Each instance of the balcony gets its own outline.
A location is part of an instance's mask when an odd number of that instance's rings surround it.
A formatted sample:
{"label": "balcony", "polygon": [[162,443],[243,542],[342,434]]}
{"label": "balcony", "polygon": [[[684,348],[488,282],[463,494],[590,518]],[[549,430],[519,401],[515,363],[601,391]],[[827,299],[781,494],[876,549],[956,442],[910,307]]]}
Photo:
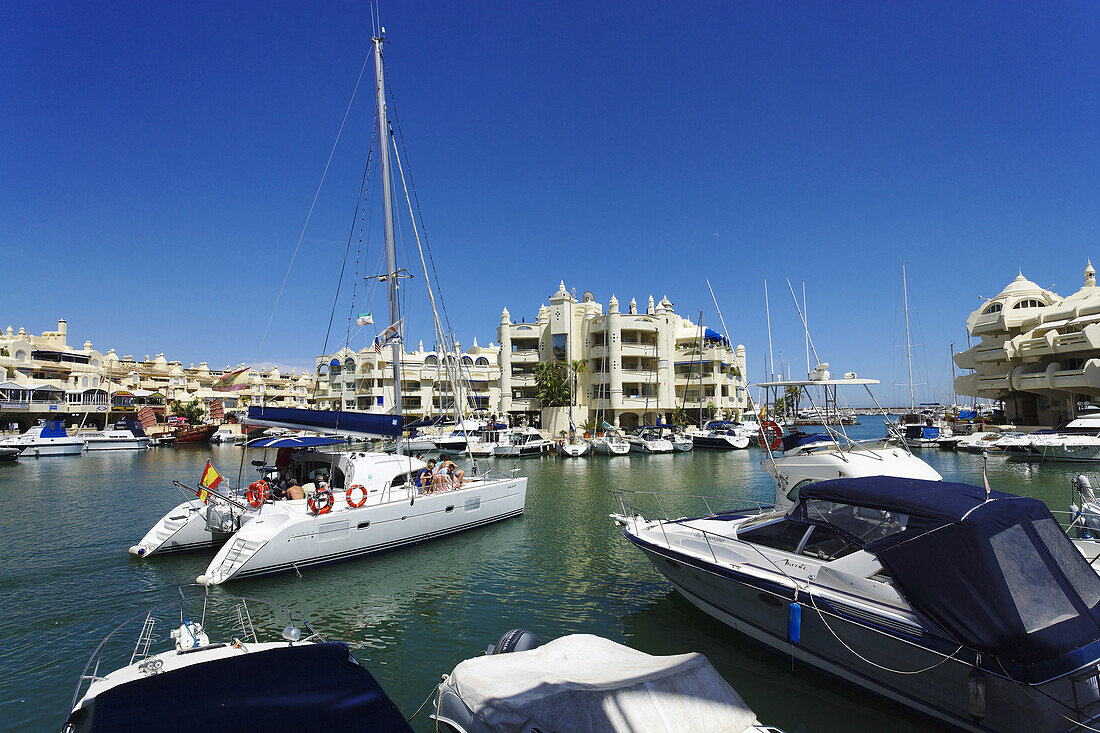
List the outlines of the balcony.
{"label": "balcony", "polygon": [[1001,343],[981,344],[973,348],[974,360],[978,362],[1006,361],[1012,358],[1014,352],[1011,341]]}
{"label": "balcony", "polygon": [[539,361],[539,353],[537,349],[522,349],[520,350],[515,350],[510,353],[510,361],[513,363],[530,363]]}
{"label": "balcony", "polygon": [[628,342],[624,341],[621,345],[621,352],[623,356],[647,356],[653,358],[656,354],[657,345],[652,343]]}

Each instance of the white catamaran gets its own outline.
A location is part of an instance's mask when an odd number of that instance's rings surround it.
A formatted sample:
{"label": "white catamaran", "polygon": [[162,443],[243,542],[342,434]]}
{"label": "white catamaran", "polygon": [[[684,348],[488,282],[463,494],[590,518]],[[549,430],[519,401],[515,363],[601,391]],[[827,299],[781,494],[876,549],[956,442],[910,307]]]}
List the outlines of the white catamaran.
{"label": "white catamaran", "polygon": [[[312,453],[298,461],[298,472],[315,476],[319,468],[330,481],[306,499],[262,501],[258,511],[235,531],[197,580],[203,584],[217,584],[238,578],[276,572],[347,559],[440,537],[523,514],[528,480],[522,476],[467,476],[445,486],[420,486],[415,478],[426,464],[410,456],[358,452]],[[401,437],[404,423],[400,414],[334,412],[291,408],[249,407],[248,424],[311,430],[339,435]],[[391,323],[401,323],[390,167],[390,129],[388,124],[383,65],[384,30],[373,39],[375,64],[386,258]],[[399,337],[392,342],[392,363],[400,366],[402,345]],[[395,411],[402,404],[400,379],[394,379]],[[394,476],[385,486],[374,480],[376,473]],[[435,325],[437,337],[446,342],[437,315]]]}

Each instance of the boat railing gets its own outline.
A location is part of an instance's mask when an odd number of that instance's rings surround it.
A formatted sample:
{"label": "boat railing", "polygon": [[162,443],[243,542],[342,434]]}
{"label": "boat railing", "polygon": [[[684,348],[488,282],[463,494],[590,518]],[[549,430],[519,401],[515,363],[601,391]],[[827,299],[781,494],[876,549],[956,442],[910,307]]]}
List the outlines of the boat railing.
{"label": "boat railing", "polygon": [[[169,611],[173,617],[178,609],[178,624],[184,624],[196,619],[212,639],[224,635],[224,641],[261,642],[254,623],[255,617],[271,623],[284,617],[288,626],[299,629],[299,638],[293,641],[325,641],[324,637],[303,618],[294,612],[277,604],[249,597],[219,593],[211,595],[208,587],[192,584],[179,588],[179,597],[125,619],[107,634],[95,648],[81,672],[70,706],[74,708],[88,685],[103,678],[99,674],[101,664],[109,654],[121,660],[130,657],[127,665],[156,654],[158,646],[172,639],[154,634],[154,627],[164,620],[163,615]],[[132,647],[123,638],[126,631],[139,623],[137,637]],[[185,594],[185,588],[203,588],[203,594],[199,597]],[[270,640],[291,640],[286,635],[279,636],[277,631]],[[221,610],[220,619],[214,615]]]}
{"label": "boat railing", "polygon": [[[753,543],[740,540],[735,536],[709,530],[694,524],[689,527],[692,532],[699,534],[705,542],[714,562],[719,563],[712,539],[720,540],[723,544],[728,541],[738,542],[740,546],[750,548],[778,573],[788,579],[794,587],[809,591],[809,586],[806,581],[800,581],[792,576],[757,546]],[[624,490],[614,492],[619,494],[620,504],[623,509],[623,518],[644,516],[635,507],[625,500],[625,494],[639,494],[652,495],[660,504],[658,492],[647,492]],[[751,500],[743,502],[746,506],[755,507],[755,512],[751,509],[737,508],[723,512],[719,514],[744,514],[751,513],[762,514],[774,508]],[[686,518],[672,519],[659,518],[647,520],[658,522],[667,547],[672,550],[672,545],[665,530],[667,524],[682,525]],[[691,498],[697,498],[709,503],[710,499],[719,500],[719,497],[710,497],[691,495],[682,495]],[[718,516],[713,513],[708,516]]]}
{"label": "boat railing", "polygon": [[[701,503],[705,509],[707,518],[724,514],[752,513],[757,514],[771,510],[774,506],[752,499],[736,499],[710,495],[647,491],[628,489],[616,489],[611,492],[618,500],[625,516],[633,516],[639,514],[646,516],[646,509],[637,506],[631,501],[631,497],[648,497],[655,503],[660,513],[659,520],[664,521],[679,521],[687,517],[687,514],[683,514],[674,520],[664,506],[673,499],[693,501],[696,507]],[[726,507],[718,511],[714,510],[713,505]]]}

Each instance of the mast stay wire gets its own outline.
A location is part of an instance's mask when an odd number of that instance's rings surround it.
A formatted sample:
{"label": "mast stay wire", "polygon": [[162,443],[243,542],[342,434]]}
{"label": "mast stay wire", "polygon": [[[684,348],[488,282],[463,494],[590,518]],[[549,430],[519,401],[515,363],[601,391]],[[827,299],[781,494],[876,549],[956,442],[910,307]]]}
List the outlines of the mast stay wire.
{"label": "mast stay wire", "polygon": [[254,357],[253,364],[257,362],[273,321],[274,316],[283,294],[295,261],[303,240],[329,169],[359,87],[372,52],[365,57],[350,99],[346,108],[335,140],[332,146],[324,169],[309,209],[283,280],[268,318],[267,323]]}
{"label": "mast stay wire", "polygon": [[[360,190],[357,196],[357,201],[348,238],[344,257],[341,267],[328,324],[325,334],[324,343],[321,352],[322,356],[326,355],[333,321],[349,253],[352,240],[354,238],[355,226],[364,197],[364,191],[373,151],[373,137],[362,176]],[[315,395],[319,384],[319,369],[314,369],[314,391]],[[343,400],[341,391],[341,406]],[[377,128],[377,119],[374,126]],[[337,429],[339,422],[339,416],[337,422]]]}

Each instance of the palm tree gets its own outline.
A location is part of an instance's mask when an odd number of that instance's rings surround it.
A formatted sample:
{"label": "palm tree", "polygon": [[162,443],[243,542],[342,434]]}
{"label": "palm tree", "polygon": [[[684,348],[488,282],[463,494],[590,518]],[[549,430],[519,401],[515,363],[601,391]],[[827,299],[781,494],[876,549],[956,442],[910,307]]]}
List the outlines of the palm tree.
{"label": "palm tree", "polygon": [[570,369],[572,373],[572,383],[570,401],[571,399],[571,406],[575,401],[575,393],[576,385],[580,375],[580,374],[588,372],[587,359],[582,359],[578,360],[574,360],[570,362]]}
{"label": "palm tree", "polygon": [[563,362],[555,361],[553,362],[541,362],[535,365],[534,372],[537,391],[537,398],[543,407],[562,407],[570,405],[570,392],[566,372],[567,367]]}

